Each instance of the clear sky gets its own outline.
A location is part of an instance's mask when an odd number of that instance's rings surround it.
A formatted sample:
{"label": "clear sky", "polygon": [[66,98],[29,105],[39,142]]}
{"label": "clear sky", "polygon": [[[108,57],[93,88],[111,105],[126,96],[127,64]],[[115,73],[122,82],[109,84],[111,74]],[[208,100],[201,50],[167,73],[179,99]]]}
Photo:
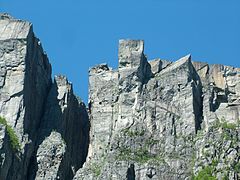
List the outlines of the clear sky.
{"label": "clear sky", "polygon": [[62,74],[67,75],[68,79],[73,83],[75,92],[87,103],[88,89],[88,71],[89,67],[105,62],[116,69],[117,65],[117,56],[118,40],[126,38],[131,39],[141,39],[145,40],[145,54],[151,59],[158,57],[174,61],[187,54],[191,53],[193,60],[229,65],[240,67],[240,0],[0,0],[0,12],[9,12],[12,16],[30,21],[34,24],[34,30],[36,35],[40,38],[44,48],[47,53],[53,68],[53,74]]}

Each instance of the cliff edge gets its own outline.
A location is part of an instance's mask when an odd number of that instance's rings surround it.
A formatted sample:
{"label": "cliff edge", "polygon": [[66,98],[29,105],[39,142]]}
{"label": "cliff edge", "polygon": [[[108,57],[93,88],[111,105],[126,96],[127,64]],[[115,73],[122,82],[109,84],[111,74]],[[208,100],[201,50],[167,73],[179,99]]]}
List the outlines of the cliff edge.
{"label": "cliff edge", "polygon": [[175,61],[171,61],[159,59],[148,60],[144,53],[144,42],[140,40],[120,40],[118,54],[119,64],[117,69],[113,69],[106,64],[101,64],[89,69],[89,102],[88,107],[74,94],[72,85],[65,76],[59,75],[52,78],[51,66],[38,38],[34,34],[32,24],[22,20],[17,20],[7,14],[0,14],[0,179],[7,180],[34,180],[57,179],[66,180],[73,179],[77,180],[114,179],[118,180],[125,179],[129,180],[168,179],[172,180],[185,179],[227,179],[236,180],[240,178],[240,86],[240,68],[221,65],[212,65],[192,60],[190,54]]}

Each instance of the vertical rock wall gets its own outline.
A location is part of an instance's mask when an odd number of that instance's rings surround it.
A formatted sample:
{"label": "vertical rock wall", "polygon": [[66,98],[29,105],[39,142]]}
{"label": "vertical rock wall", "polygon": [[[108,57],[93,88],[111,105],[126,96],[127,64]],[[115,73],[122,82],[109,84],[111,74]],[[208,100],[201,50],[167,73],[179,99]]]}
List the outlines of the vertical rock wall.
{"label": "vertical rock wall", "polygon": [[[222,124],[234,123],[234,129],[229,132],[235,138],[237,131],[237,125],[239,117],[238,90],[238,69],[219,65],[209,65],[205,63],[192,62],[190,54],[174,62],[158,59],[148,62],[144,54],[144,46],[143,41],[125,40],[119,40],[119,66],[117,70],[113,70],[105,64],[94,67],[89,71],[89,101],[91,127],[89,157],[83,168],[78,171],[74,179],[189,179],[197,176],[209,166],[213,177],[223,178],[224,174],[231,179],[238,177],[236,171],[216,168],[218,164],[212,165],[213,161],[220,161],[218,156],[203,155],[201,151],[208,151],[207,147],[219,149],[222,143],[227,143],[226,139],[221,139],[221,134],[217,133]],[[226,166],[235,166],[239,156],[235,155],[231,161]],[[233,144],[234,154],[238,154],[237,144]],[[215,125],[222,116],[225,120],[221,120],[217,126]],[[212,132],[217,134],[213,137],[209,137]],[[217,141],[213,144],[209,144],[209,141]]]}
{"label": "vertical rock wall", "polygon": [[209,65],[205,63],[192,61],[190,54],[174,62],[158,59],[148,61],[144,53],[144,42],[140,40],[119,40],[119,63],[118,69],[114,70],[105,64],[101,64],[89,70],[89,101],[88,108],[73,92],[73,86],[63,75],[55,76],[53,82],[51,76],[51,66],[39,40],[34,35],[31,23],[21,20],[17,20],[6,14],[0,14],[0,179],[14,180],[77,179],[93,180],[98,179],[126,179],[130,180],[137,179],[204,179],[208,178],[236,180],[240,178],[240,123],[240,69],[222,65]]}
{"label": "vertical rock wall", "polygon": [[89,137],[89,123],[87,110],[83,102],[79,101],[73,93],[72,85],[67,81],[66,77],[60,76],[56,77],[54,83],[52,83],[51,74],[51,66],[46,55],[42,49],[40,41],[34,35],[31,24],[25,21],[17,20],[6,14],[0,14],[0,112],[0,116],[6,120],[1,120],[0,126],[1,138],[0,160],[1,164],[0,173],[0,179],[40,179],[53,178],[68,179],[74,176],[75,172],[80,168],[85,161],[87,153]]}
{"label": "vertical rock wall", "polygon": [[[20,148],[16,150],[6,149],[7,152],[3,151],[3,155],[12,151],[12,156],[5,156],[1,163],[6,167],[0,173],[3,179],[22,179],[26,177],[27,169],[30,158],[34,149],[34,143],[36,139],[36,133],[39,127],[40,122],[44,107],[44,100],[46,97],[51,84],[51,67],[46,56],[43,52],[38,39],[33,35],[32,26],[30,23],[14,19],[7,15],[1,15],[0,25],[1,29],[0,42],[1,40],[0,57],[1,69],[0,110],[0,115],[6,119],[8,124],[13,130],[17,137],[18,143],[20,144]],[[8,165],[5,166],[5,161]],[[23,173],[18,173],[19,171]]]}

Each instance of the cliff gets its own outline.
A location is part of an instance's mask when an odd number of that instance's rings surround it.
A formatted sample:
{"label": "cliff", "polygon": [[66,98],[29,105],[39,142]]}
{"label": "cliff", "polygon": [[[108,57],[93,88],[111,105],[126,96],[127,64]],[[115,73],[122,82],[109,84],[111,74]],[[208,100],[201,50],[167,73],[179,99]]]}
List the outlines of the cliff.
{"label": "cliff", "polygon": [[51,66],[46,55],[43,50],[39,40],[35,36],[32,29],[32,24],[21,20],[16,20],[6,14],[1,14],[0,17],[0,111],[1,120],[0,131],[1,136],[0,147],[0,179],[71,179],[75,173],[75,171],[81,167],[84,162],[86,157],[89,138],[89,123],[87,111],[83,102],[78,101],[77,97],[73,93],[72,86],[64,76],[56,76],[52,83],[51,74]]}
{"label": "cliff", "polygon": [[222,65],[210,65],[206,63],[192,61],[190,54],[174,62],[160,59],[148,61],[144,53],[144,42],[140,40],[119,40],[119,64],[118,69],[112,69],[106,64],[101,64],[89,69],[89,103],[87,108],[74,94],[72,85],[65,76],[56,76],[52,82],[50,65],[47,56],[44,52],[39,41],[34,34],[30,23],[15,19],[6,14],[0,14],[0,110],[0,179],[16,179],[21,180],[30,179],[82,179],[86,180],[97,179],[126,179],[130,180],[139,179],[220,179],[229,179],[236,180],[240,178],[240,129],[239,125],[240,115],[240,69]]}

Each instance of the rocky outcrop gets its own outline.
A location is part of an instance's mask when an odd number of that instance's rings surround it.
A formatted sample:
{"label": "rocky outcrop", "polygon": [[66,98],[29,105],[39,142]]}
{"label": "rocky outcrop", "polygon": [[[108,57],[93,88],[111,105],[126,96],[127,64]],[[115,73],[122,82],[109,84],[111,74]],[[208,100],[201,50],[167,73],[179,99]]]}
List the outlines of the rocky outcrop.
{"label": "rocky outcrop", "polygon": [[88,107],[74,94],[72,85],[64,75],[55,76],[52,83],[51,66],[39,40],[34,35],[31,23],[13,18],[7,14],[0,14],[0,21],[0,165],[0,179],[32,180],[59,179],[63,180],[74,179],[94,180],[99,179],[126,179],[130,180],[139,179],[174,179],[227,179],[236,180],[240,178],[240,153],[239,149],[240,127],[240,69],[222,65],[210,65],[206,63],[192,61],[191,56],[188,55],[174,62],[160,59],[148,60],[144,53],[144,42],[140,40],[119,40],[119,64],[118,69],[113,69],[106,64],[101,64],[89,69],[89,102]]}
{"label": "rocky outcrop", "polygon": [[34,35],[31,24],[25,21],[15,19],[6,14],[0,14],[0,25],[0,88],[0,116],[5,118],[6,121],[1,122],[1,158],[0,179],[42,179],[59,177],[62,179],[70,179],[82,165],[86,157],[88,145],[88,134],[89,124],[87,111],[83,102],[79,102],[73,92],[72,86],[64,76],[57,76],[52,84],[51,73],[51,66],[46,55],[43,50],[40,42]]}
{"label": "rocky outcrop", "polygon": [[2,153],[5,157],[1,163],[5,168],[0,170],[0,175],[2,179],[22,179],[26,176],[30,158],[34,150],[34,142],[36,139],[36,132],[39,126],[42,114],[44,110],[44,100],[46,97],[51,84],[51,67],[46,56],[43,51],[41,46],[39,44],[39,40],[33,35],[32,26],[30,23],[14,19],[7,15],[1,15],[0,25],[1,29],[0,42],[0,64],[1,68],[0,103],[0,115],[6,119],[9,126],[14,129],[20,144],[20,149],[16,150],[19,152],[14,152],[9,156],[5,156],[11,151]]}
{"label": "rocky outcrop", "polygon": [[[175,179],[182,179],[201,178],[202,173],[220,179],[225,176],[236,180],[239,176],[237,169],[239,159],[238,144],[238,132],[239,106],[237,102],[239,98],[238,78],[239,70],[235,68],[218,65],[211,65],[192,61],[190,54],[174,62],[157,59],[148,62],[144,54],[144,46],[143,41],[125,40],[119,40],[119,66],[116,71],[104,64],[91,68],[89,72],[89,105],[91,128],[88,158],[83,168],[78,171],[74,179]],[[231,144],[230,141],[235,143],[222,149],[223,144]],[[211,155],[204,154],[203,151],[211,151]],[[226,156],[232,152],[228,160],[224,161]],[[224,131],[227,139],[221,138]],[[206,169],[211,172],[206,174]]]}
{"label": "rocky outcrop", "polygon": [[84,103],[78,100],[76,96],[73,93],[72,84],[68,82],[65,76],[55,76],[54,83],[51,88],[45,105],[45,112],[41,121],[42,121],[39,132],[38,137],[36,153],[32,157],[34,161],[31,165],[31,167],[35,167],[35,173],[29,173],[34,177],[28,177],[31,179],[71,179],[79,168],[80,168],[85,161],[87,154],[89,139],[89,126],[88,115]]}

